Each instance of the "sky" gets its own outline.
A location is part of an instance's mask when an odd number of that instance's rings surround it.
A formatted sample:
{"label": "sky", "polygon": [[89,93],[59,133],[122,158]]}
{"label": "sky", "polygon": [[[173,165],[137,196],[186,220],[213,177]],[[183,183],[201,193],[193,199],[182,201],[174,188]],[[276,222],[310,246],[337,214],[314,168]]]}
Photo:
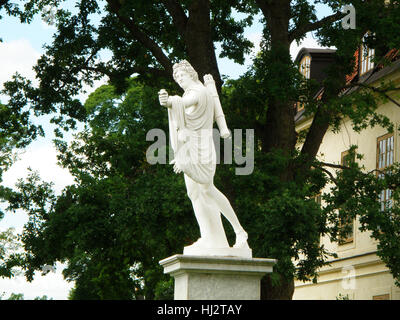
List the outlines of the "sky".
{"label": "sky", "polygon": [[[4,17],[0,21],[0,37],[4,40],[0,44],[0,89],[5,81],[9,80],[16,71],[36,83],[35,74],[32,68],[38,59],[44,51],[43,44],[50,44],[55,28],[48,25],[37,16],[30,25],[20,23],[16,18]],[[54,183],[55,191],[59,194],[64,187],[74,183],[73,179],[69,172],[57,165],[56,151],[52,141],[54,137],[52,126],[48,124],[49,116],[45,116],[36,121],[45,124],[46,137],[37,139],[24,150],[19,153],[19,159],[3,176],[3,185],[13,187],[19,178],[26,178],[28,166],[39,172],[40,177],[45,181]],[[25,299],[32,299],[36,297],[45,295],[56,300],[67,299],[69,291],[73,287],[73,283],[69,283],[63,280],[62,273],[63,265],[57,263],[55,272],[51,271],[45,277],[37,273],[33,282],[28,283],[22,275],[11,279],[0,279],[0,297],[6,298],[12,293],[23,293]],[[251,62],[251,57],[258,51],[262,27],[258,23],[246,30],[246,37],[253,42],[255,46],[252,52],[246,59],[245,66],[238,65],[225,58],[218,61],[221,74],[234,78],[238,77],[246,71],[248,66]],[[11,226],[20,234],[28,217],[22,212],[15,213],[6,213],[4,218],[0,222],[0,231],[4,231]],[[301,47],[315,48],[320,47],[312,34],[308,34],[307,38],[300,44],[293,43],[291,47],[291,54],[294,59]],[[87,93],[80,96],[82,102],[85,98],[106,80],[100,80],[91,88],[87,88]],[[321,6],[318,10],[319,18],[325,16],[331,12]],[[6,97],[0,95],[0,101],[6,103]],[[71,139],[71,133],[66,137]]]}

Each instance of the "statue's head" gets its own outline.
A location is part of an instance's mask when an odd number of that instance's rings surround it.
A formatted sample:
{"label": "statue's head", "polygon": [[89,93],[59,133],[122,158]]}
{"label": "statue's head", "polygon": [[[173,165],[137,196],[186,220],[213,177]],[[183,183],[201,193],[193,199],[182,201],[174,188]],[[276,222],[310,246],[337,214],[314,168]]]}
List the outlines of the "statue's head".
{"label": "statue's head", "polygon": [[179,72],[177,71],[182,71],[186,73],[191,77],[193,81],[198,82],[199,80],[197,72],[195,70],[190,63],[186,60],[183,60],[178,63],[175,63],[173,66],[173,77],[176,82],[178,82],[176,76],[176,74]]}

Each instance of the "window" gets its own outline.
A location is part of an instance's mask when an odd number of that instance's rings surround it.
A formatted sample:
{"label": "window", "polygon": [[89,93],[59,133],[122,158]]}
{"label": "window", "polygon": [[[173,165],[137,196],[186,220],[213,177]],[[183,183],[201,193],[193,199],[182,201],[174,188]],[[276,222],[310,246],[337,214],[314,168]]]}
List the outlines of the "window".
{"label": "window", "polygon": [[[309,55],[305,55],[302,59],[300,63],[300,72],[306,79],[310,79],[310,74],[311,58]],[[300,111],[304,109],[304,105],[306,105],[302,102],[297,102],[297,111]]]}
{"label": "window", "polygon": [[308,55],[307,55],[303,57],[300,63],[300,73],[307,79],[311,78],[310,77],[310,76],[311,57]]}
{"label": "window", "polygon": [[374,65],[373,59],[375,54],[375,49],[370,48],[365,45],[365,40],[368,34],[366,34],[363,39],[363,43],[361,46],[360,54],[361,54],[360,60],[361,64],[360,69],[361,67],[360,73],[361,75],[373,69]]}
{"label": "window", "polygon": [[354,153],[350,153],[349,150],[348,150],[341,153],[341,165],[344,166],[349,166],[350,164],[355,162],[355,155]]}
{"label": "window", "polygon": [[[387,134],[378,138],[377,139],[377,168],[378,172],[377,173],[379,178],[383,178],[385,173],[388,173],[390,167],[394,162],[394,134]],[[380,197],[381,209],[382,211],[388,208],[391,208],[392,204],[392,191],[389,189],[385,189],[387,190],[382,191]]]}
{"label": "window", "polygon": [[342,218],[342,219],[339,223],[340,232],[345,234],[339,236],[339,245],[343,245],[345,244],[352,243],[354,240],[354,219],[353,219],[349,217],[345,217],[347,218]]}
{"label": "window", "polygon": [[322,197],[321,193],[319,194],[318,195],[314,197],[316,203],[321,207],[322,201]]}
{"label": "window", "polygon": [[[354,219],[350,218],[351,217],[346,217],[339,221],[339,226],[340,232],[345,234],[339,237],[339,244],[341,245],[349,243],[352,243],[354,239]],[[341,165],[344,166],[349,166],[350,163],[355,161],[355,156],[354,154],[349,152],[350,151],[345,151],[341,153]],[[343,210],[345,209],[341,209],[339,210]],[[340,217],[340,213],[339,211],[339,215]]]}
{"label": "window", "polygon": [[297,102],[296,107],[297,112],[298,112],[304,109],[305,104],[300,102]]}

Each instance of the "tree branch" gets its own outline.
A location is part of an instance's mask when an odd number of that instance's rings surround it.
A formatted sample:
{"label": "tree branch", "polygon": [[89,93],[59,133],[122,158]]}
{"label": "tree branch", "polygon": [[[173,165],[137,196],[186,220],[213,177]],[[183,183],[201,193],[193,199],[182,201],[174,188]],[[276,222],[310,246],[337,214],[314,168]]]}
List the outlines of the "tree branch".
{"label": "tree branch", "polygon": [[330,110],[322,103],[318,108],[315,114],[309,130],[306,136],[306,138],[301,150],[301,154],[305,156],[307,160],[306,163],[310,163],[315,157],[317,153],[322,142],[323,138],[329,127],[330,119],[331,117]]}
{"label": "tree branch", "polygon": [[136,25],[133,19],[127,17],[120,14],[121,5],[119,1],[115,0],[107,0],[111,10],[116,14],[119,19],[128,29],[131,33],[134,38],[136,39],[149,50],[158,61],[164,68],[167,71],[172,73],[172,63],[155,41],[153,40]]}
{"label": "tree branch", "polygon": [[167,10],[173,19],[174,24],[181,35],[181,36],[185,37],[188,18],[179,2],[175,0],[162,0]]}
{"label": "tree branch", "polygon": [[366,174],[376,173],[374,172],[381,174],[385,174],[385,172],[381,170],[377,169],[374,169],[370,171]]}
{"label": "tree branch", "polygon": [[330,171],[322,167],[319,168],[324,172],[329,175],[330,179],[337,185],[338,185],[337,179],[334,176]]}
{"label": "tree branch", "polygon": [[298,27],[297,29],[292,30],[289,34],[289,39],[291,43],[294,39],[298,39],[305,35],[308,32],[320,29],[324,25],[332,23],[344,17],[346,15],[340,11],[336,13],[326,17],[320,20],[315,22],[311,22]]}
{"label": "tree branch", "polygon": [[[129,71],[132,74],[137,73],[141,74],[148,73],[155,75],[159,77],[166,77],[166,78],[170,77],[170,75],[166,70],[153,68],[147,68],[135,66],[134,66],[125,71]],[[99,67],[83,66],[80,70],[84,70],[96,72],[105,75],[109,77],[112,77],[113,73],[108,69],[104,67]]]}
{"label": "tree branch", "polygon": [[339,169],[350,169],[352,168],[342,165],[341,165],[329,163],[319,161],[319,165],[320,164],[323,166]]}
{"label": "tree branch", "polygon": [[337,180],[332,173],[328,170],[323,167],[327,167],[344,170],[351,168],[341,165],[327,163],[319,161],[318,164],[321,165],[317,167],[324,172],[329,175],[330,179],[337,185]]}
{"label": "tree branch", "polygon": [[382,90],[373,86],[363,83],[356,83],[352,84],[350,83],[343,87],[343,89],[357,88],[358,87],[365,88],[384,96],[386,98],[397,106],[400,107],[400,103],[395,100],[388,95],[387,92],[391,91],[395,91],[400,90],[400,87],[386,90]]}
{"label": "tree branch", "polygon": [[259,7],[263,13],[263,14],[266,18],[268,15],[269,8],[269,4],[268,4],[267,0],[256,0],[256,2]]}

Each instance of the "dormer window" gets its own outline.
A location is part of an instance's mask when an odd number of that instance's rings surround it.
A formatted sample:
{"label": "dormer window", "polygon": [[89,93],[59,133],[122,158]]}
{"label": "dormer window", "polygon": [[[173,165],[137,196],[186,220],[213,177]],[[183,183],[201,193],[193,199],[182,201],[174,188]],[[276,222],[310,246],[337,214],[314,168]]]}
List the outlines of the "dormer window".
{"label": "dormer window", "polygon": [[306,79],[310,79],[310,72],[311,58],[309,55],[305,55],[302,59],[300,63],[300,72]]}
{"label": "dormer window", "polygon": [[[303,81],[299,80],[299,90],[304,92],[308,96],[300,95],[297,102],[293,106],[295,110],[299,111],[303,110],[311,99],[316,98],[315,96],[320,90],[323,85],[323,81],[327,76],[326,72],[334,60],[335,50],[322,48],[303,48],[298,52],[294,61],[298,69],[299,72],[302,76]],[[308,86],[308,80],[313,80],[313,86]]]}
{"label": "dormer window", "polygon": [[[305,78],[306,79],[310,79],[310,74],[311,58],[309,55],[305,55],[302,59],[300,63],[300,72]],[[297,111],[300,111],[304,109],[304,103],[298,102],[297,103]]]}
{"label": "dormer window", "polygon": [[367,37],[367,33],[363,38],[363,42],[361,47],[361,51],[360,64],[361,62],[360,69],[360,75],[362,75],[367,72],[373,69],[374,65],[373,59],[375,54],[375,49],[369,48],[369,47],[365,45],[365,38]]}

